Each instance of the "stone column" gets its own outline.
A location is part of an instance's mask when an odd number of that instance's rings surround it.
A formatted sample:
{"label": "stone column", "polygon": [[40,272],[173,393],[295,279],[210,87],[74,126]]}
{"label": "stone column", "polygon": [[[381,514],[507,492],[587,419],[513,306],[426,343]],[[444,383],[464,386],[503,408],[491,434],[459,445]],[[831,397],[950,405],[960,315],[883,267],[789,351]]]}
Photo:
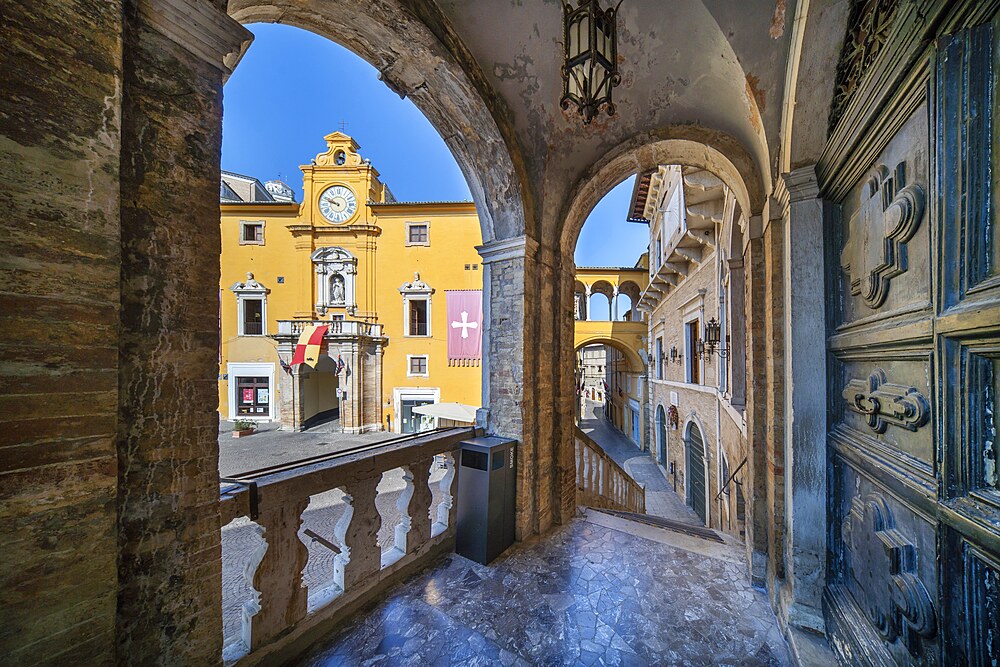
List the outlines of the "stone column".
{"label": "stone column", "polygon": [[591,294],[592,294],[590,285],[585,285],[585,321],[591,321],[591,315],[589,306],[590,302]]}
{"label": "stone column", "polygon": [[220,664],[222,644],[220,523],[218,504],[218,307],[220,234],[218,196],[220,165],[223,80],[253,37],[214,3],[200,0],[139,0],[125,3],[122,88],[121,237],[118,428],[118,547],[117,662],[125,664]]}
{"label": "stone column", "polygon": [[824,629],[821,600],[825,582],[827,474],[826,463],[827,401],[824,254],[824,203],[818,196],[818,186],[814,166],[807,166],[784,175],[783,180],[789,195],[788,214],[784,232],[784,273],[785,415],[786,573],[786,588],[782,595],[783,611],[790,625],[820,631]]}
{"label": "stone column", "polygon": [[[278,419],[281,423],[280,430],[287,431],[300,431],[304,420],[303,393],[303,370],[301,365],[289,366],[288,372],[282,367],[277,377],[278,391]],[[291,360],[291,352],[284,353],[283,349],[284,345],[279,345],[279,357],[289,364]],[[304,371],[308,374],[308,368]]]}

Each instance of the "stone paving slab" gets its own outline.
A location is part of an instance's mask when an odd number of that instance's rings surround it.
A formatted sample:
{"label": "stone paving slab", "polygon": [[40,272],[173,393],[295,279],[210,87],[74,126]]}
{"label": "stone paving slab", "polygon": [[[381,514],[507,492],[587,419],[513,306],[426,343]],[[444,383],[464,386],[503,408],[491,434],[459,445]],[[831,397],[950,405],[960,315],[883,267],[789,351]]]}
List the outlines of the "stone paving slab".
{"label": "stone paving slab", "polygon": [[232,437],[232,422],[222,421],[220,425],[219,445],[220,453],[219,459],[220,475],[225,477],[237,475],[242,472],[322,454],[340,451],[358,445],[402,437],[398,434],[382,432],[359,434],[345,434],[339,431],[339,421],[328,422],[302,432],[280,431],[277,423],[262,423],[257,432],[249,436],[238,438]]}
{"label": "stone paving slab", "polygon": [[482,566],[454,554],[439,565],[409,579],[372,610],[358,616],[296,664],[311,667],[426,665],[651,665],[725,665],[758,666],[791,664],[788,648],[763,593],[752,588],[741,564],[697,553],[577,518],[542,538],[518,544],[489,566]]}

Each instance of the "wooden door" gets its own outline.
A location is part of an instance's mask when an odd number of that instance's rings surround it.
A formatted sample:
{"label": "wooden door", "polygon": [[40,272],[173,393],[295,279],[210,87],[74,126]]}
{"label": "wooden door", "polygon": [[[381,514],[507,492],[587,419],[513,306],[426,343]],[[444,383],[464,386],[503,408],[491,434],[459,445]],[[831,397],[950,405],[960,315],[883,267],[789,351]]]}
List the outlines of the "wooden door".
{"label": "wooden door", "polygon": [[695,423],[689,425],[688,443],[687,472],[689,480],[690,505],[704,523],[706,519],[706,488],[704,450],[704,443],[701,431]]}
{"label": "wooden door", "polygon": [[[1000,372],[1000,285],[995,200],[997,192],[996,63],[995,29],[988,24],[940,38],[915,67],[913,89],[881,111],[870,138],[883,144],[831,210],[827,241],[829,316],[830,457],[829,572],[823,607],[832,644],[846,663],[884,665],[992,665],[1000,654],[1000,486],[997,473],[996,402]],[[858,163],[847,160],[836,180]]]}

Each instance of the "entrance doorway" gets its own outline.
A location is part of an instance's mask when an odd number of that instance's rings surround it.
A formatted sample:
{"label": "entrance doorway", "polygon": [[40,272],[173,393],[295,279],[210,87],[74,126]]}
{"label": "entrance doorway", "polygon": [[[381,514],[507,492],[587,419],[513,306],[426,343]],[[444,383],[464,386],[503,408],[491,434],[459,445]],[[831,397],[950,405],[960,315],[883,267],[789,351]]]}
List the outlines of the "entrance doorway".
{"label": "entrance doorway", "polygon": [[662,405],[657,407],[656,418],[657,444],[657,457],[661,465],[666,466],[667,462],[667,443],[666,420],[664,409]]}
{"label": "entrance doorway", "polygon": [[706,493],[705,461],[704,442],[702,434],[697,425],[692,422],[689,426],[686,440],[687,448],[688,503],[703,522],[707,522],[706,503],[705,497]]}
{"label": "entrance doorway", "polygon": [[414,408],[426,405],[432,404],[433,400],[415,399],[401,399],[400,426],[402,433],[416,433],[433,427],[433,422],[428,428],[425,421],[425,417],[413,412]]}

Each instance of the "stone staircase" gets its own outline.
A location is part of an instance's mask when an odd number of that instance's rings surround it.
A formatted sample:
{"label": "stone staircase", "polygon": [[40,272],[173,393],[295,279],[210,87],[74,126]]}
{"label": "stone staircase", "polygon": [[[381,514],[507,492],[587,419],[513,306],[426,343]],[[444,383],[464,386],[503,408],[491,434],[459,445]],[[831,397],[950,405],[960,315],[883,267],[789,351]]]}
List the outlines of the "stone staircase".
{"label": "stone staircase", "polygon": [[591,508],[596,511],[661,529],[668,530],[719,543],[725,542],[717,532],[709,528],[647,514],[609,509]]}

